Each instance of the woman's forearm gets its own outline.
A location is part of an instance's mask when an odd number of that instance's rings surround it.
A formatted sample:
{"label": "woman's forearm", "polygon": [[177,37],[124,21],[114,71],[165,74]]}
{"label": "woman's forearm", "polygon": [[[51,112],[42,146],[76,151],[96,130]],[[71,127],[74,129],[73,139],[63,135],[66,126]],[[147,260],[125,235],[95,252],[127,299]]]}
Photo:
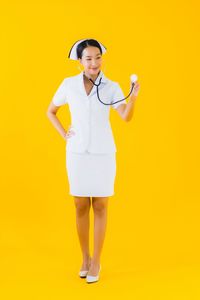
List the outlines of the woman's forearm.
{"label": "woman's forearm", "polygon": [[129,102],[126,105],[124,111],[124,118],[127,122],[131,120],[133,116],[134,109],[136,98],[135,94],[134,96],[133,94],[130,98]]}
{"label": "woman's forearm", "polygon": [[57,117],[56,114],[48,112],[47,115],[53,125],[63,138],[65,139],[66,132],[61,123]]}

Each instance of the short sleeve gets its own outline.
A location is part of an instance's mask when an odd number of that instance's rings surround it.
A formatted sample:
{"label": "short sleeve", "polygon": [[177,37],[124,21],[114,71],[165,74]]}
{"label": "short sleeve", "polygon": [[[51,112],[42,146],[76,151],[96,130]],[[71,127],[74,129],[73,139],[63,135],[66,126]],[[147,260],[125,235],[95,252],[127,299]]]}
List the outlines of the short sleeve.
{"label": "short sleeve", "polygon": [[55,104],[53,105],[59,106],[63,105],[67,103],[66,90],[67,92],[67,79],[65,78],[61,83],[55,93],[53,97],[52,102]]}
{"label": "short sleeve", "polygon": [[[119,84],[116,81],[116,86],[114,87],[114,91],[113,98],[112,102],[115,102],[124,98],[125,98],[124,94]],[[124,104],[122,103],[126,104],[126,100],[124,100],[119,102],[118,102],[111,105],[112,107],[112,108],[116,109],[119,105]]]}

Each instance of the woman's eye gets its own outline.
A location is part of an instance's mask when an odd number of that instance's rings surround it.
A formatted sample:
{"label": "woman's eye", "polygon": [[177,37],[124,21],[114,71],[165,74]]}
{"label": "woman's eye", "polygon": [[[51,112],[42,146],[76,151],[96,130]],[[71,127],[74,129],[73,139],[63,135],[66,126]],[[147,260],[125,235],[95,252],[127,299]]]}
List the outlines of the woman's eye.
{"label": "woman's eye", "polygon": [[[96,58],[98,59],[102,58],[100,57]],[[92,59],[87,59],[88,61]]]}

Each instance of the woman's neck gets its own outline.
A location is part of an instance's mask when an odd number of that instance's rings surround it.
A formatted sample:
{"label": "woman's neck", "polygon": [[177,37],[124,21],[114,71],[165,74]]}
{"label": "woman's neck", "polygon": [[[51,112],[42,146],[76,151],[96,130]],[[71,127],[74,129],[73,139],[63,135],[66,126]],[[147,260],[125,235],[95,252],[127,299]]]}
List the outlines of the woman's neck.
{"label": "woman's neck", "polygon": [[100,72],[96,75],[88,75],[84,70],[83,72],[84,76],[89,82],[89,78],[91,78],[94,82],[96,80],[99,75],[101,71],[98,71]]}

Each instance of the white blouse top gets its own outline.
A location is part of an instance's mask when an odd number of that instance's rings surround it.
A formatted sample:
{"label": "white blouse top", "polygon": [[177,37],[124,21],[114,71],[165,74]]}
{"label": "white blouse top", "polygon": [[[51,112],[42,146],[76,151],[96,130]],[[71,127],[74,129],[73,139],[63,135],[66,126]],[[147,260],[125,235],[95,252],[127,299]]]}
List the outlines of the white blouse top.
{"label": "white blouse top", "polygon": [[[84,84],[84,80],[83,77],[84,71],[83,71],[77,75],[64,78],[54,95],[52,100],[55,106],[60,106],[68,103],[71,116],[72,130],[76,133],[67,139],[66,146],[67,151],[71,151],[77,153],[82,153],[86,151],[93,153],[109,153],[117,151],[109,118],[110,107],[115,109],[123,103],[126,103],[126,100],[110,105],[105,105],[100,102],[97,97],[97,87],[94,85],[89,95],[87,95]],[[118,83],[106,78],[101,70],[94,83],[98,84],[101,77],[102,77],[101,83],[99,86],[99,96],[102,102],[109,103],[117,101],[125,98],[123,92]]]}

